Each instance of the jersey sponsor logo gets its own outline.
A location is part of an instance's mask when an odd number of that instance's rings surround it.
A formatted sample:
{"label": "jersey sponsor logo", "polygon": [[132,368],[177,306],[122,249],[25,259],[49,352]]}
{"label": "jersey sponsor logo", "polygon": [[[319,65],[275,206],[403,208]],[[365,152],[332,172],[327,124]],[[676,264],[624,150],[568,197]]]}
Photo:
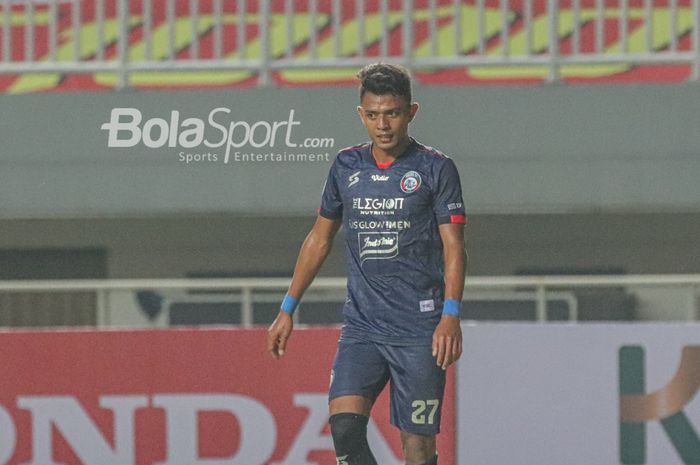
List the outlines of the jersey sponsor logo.
{"label": "jersey sponsor logo", "polygon": [[370,229],[375,230],[379,229],[384,230],[399,230],[410,229],[411,225],[410,221],[404,220],[379,220],[375,221],[371,220],[352,220],[348,222],[348,229],[356,229],[365,230]]}
{"label": "jersey sponsor logo", "polygon": [[376,181],[374,182],[380,181],[382,182],[390,180],[388,175],[376,175],[376,174],[371,176],[372,181]]}
{"label": "jersey sponsor logo", "polygon": [[399,249],[398,244],[398,232],[360,232],[358,234],[360,258],[362,262],[369,259],[388,259],[396,257]]}
{"label": "jersey sponsor logo", "polygon": [[462,208],[463,204],[460,202],[456,202],[458,203],[449,203],[447,206],[448,210],[456,210]]}
{"label": "jersey sponsor logo", "polygon": [[400,185],[402,191],[406,193],[412,193],[419,189],[422,183],[422,179],[419,173],[415,171],[409,171],[401,178]]}
{"label": "jersey sponsor logo", "polygon": [[353,186],[358,183],[359,183],[359,174],[362,172],[358,171],[349,176],[348,181],[349,181],[348,185],[348,189],[349,188]]}
{"label": "jersey sponsor logo", "polygon": [[396,210],[402,210],[405,198],[372,198],[366,197],[362,198],[356,197],[352,199],[352,206],[354,210],[359,210],[361,215],[393,215]]}

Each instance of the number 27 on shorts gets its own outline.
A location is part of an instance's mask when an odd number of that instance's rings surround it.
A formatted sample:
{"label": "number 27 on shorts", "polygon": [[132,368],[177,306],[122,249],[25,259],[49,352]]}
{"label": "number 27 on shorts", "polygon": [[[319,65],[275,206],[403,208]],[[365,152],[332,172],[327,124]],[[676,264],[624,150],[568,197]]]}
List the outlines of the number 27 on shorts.
{"label": "number 27 on shorts", "polygon": [[412,405],[413,411],[411,419],[412,423],[424,425],[425,424],[434,424],[435,415],[437,411],[440,402],[439,399],[431,399],[429,400],[413,400]]}

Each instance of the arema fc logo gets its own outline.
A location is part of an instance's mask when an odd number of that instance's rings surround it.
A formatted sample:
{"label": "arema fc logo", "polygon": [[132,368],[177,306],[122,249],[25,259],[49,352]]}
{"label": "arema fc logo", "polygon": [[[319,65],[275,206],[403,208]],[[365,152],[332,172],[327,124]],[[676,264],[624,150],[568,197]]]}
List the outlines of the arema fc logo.
{"label": "arema fc logo", "polygon": [[408,171],[401,179],[400,184],[401,190],[405,193],[409,194],[415,192],[421,185],[422,181],[421,177],[419,173],[415,171]]}

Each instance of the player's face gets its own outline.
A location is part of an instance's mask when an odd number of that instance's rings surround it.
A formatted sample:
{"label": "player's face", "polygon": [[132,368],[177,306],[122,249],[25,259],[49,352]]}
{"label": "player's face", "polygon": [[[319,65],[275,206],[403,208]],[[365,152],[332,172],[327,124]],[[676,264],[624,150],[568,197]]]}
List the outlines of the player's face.
{"label": "player's face", "polygon": [[418,109],[418,104],[406,102],[404,98],[391,95],[377,95],[366,91],[357,110],[364,124],[373,143],[373,149],[381,154],[396,157],[400,155],[409,143],[408,127]]}

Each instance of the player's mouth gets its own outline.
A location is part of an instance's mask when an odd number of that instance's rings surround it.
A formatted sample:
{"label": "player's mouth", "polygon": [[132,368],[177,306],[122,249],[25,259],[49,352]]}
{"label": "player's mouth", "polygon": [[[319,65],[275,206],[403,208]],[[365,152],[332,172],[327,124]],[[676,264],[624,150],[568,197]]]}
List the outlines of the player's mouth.
{"label": "player's mouth", "polygon": [[393,139],[393,135],[387,134],[378,134],[377,137],[378,142],[385,144],[390,143]]}

